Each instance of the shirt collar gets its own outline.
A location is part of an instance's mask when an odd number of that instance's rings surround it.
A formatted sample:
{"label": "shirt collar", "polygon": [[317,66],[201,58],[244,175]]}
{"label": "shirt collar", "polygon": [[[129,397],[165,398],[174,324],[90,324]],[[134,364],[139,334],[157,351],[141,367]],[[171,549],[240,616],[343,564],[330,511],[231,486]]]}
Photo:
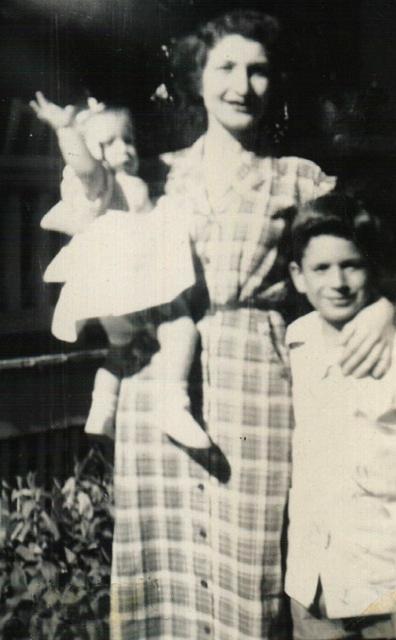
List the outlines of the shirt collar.
{"label": "shirt collar", "polygon": [[304,347],[306,349],[311,349],[310,358],[310,366],[316,378],[322,379],[328,377],[330,372],[335,373],[341,371],[339,364],[342,347],[335,344],[331,345],[325,338],[324,331],[324,321],[320,318],[319,314],[315,311],[301,318],[292,324],[289,328],[286,339],[287,345],[290,351]]}

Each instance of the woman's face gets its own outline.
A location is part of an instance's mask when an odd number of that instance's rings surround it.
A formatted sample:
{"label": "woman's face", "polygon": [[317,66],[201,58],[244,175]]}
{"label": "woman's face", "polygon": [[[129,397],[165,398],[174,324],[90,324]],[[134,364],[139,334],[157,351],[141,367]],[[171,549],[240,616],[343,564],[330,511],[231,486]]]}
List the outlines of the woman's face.
{"label": "woman's face", "polygon": [[269,61],[265,48],[260,43],[237,34],[232,34],[224,37],[208,54],[208,58],[202,76],[202,95],[208,114],[209,122],[214,119],[230,132],[236,134],[252,128],[257,124],[265,112],[268,101],[269,87]]}

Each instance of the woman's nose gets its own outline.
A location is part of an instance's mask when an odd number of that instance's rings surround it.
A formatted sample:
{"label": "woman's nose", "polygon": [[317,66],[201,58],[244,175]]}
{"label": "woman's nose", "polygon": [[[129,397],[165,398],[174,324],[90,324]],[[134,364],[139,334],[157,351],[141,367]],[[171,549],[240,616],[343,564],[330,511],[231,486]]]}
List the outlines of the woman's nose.
{"label": "woman's nose", "polygon": [[250,84],[249,77],[247,69],[242,67],[238,67],[240,68],[235,68],[233,75],[233,89],[241,96],[245,95],[249,92],[249,88]]}

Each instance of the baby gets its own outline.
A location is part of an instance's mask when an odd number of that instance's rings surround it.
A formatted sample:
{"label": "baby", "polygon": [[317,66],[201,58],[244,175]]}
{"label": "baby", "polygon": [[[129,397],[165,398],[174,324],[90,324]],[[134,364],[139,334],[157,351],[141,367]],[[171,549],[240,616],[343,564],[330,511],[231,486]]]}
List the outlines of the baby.
{"label": "baby", "polygon": [[72,105],[63,108],[47,100],[42,93],[37,92],[36,99],[30,103],[37,116],[55,131],[65,164],[61,187],[61,201],[46,214],[41,223],[43,228],[64,233],[73,237],[48,266],[44,276],[46,282],[64,282],[54,314],[52,332],[58,339],[74,342],[87,319],[98,318],[106,333],[110,344],[107,360],[96,375],[91,406],[85,429],[87,433],[112,436],[121,377],[130,374],[132,355],[131,342],[149,326],[153,327],[161,349],[154,358],[160,380],[157,411],[159,427],[178,442],[188,447],[203,448],[210,446],[210,441],[204,430],[192,417],[187,389],[187,381],[196,345],[197,332],[181,294],[194,284],[195,279],[186,224],[178,213],[152,206],[149,200],[147,186],[137,175],[139,163],[135,145],[134,126],[128,110],[106,107],[92,98],[88,100],[88,108],[78,113]]}

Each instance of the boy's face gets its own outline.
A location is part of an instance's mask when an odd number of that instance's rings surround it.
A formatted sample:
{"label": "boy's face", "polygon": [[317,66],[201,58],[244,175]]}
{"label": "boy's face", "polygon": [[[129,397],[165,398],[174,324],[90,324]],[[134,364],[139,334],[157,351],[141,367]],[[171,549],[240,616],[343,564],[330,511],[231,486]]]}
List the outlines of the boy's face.
{"label": "boy's face", "polygon": [[312,305],[327,322],[339,329],[349,321],[364,307],[368,304],[372,293],[370,275],[367,263],[358,247],[350,240],[340,237],[329,235],[320,235],[311,238],[305,249],[300,265],[294,262],[290,266],[290,272],[296,289],[301,293],[305,294]]}
{"label": "boy's face", "polygon": [[106,160],[109,166],[116,171],[125,171],[131,174],[136,174],[138,167],[138,162],[136,149],[134,143],[132,127],[126,115],[110,112],[94,115],[87,123],[85,135],[86,143],[90,151],[95,158],[99,160]]}

